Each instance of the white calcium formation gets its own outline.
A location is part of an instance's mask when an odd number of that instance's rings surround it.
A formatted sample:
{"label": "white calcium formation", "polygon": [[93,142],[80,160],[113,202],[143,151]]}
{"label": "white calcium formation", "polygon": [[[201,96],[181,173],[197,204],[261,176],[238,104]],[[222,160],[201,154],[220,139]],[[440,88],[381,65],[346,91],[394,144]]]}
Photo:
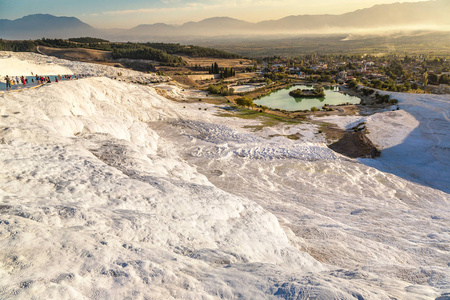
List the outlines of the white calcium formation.
{"label": "white calcium formation", "polygon": [[[0,93],[0,298],[7,299],[315,299],[434,299],[450,291],[449,262],[449,198],[450,96],[395,95],[400,101],[401,110],[384,112],[367,117],[330,117],[326,120],[347,128],[365,120],[373,142],[384,150],[380,159],[349,160],[327,148],[316,126],[307,123],[279,125],[258,131],[250,129],[260,121],[219,117],[220,108],[204,103],[184,104],[165,99],[151,87],[113,80],[166,81],[163,77],[103,66],[60,60],[40,55],[2,52],[0,56],[1,75],[23,75],[27,72],[89,74],[97,77],[49,84],[37,89]],[[165,84],[172,97],[184,97],[181,89]],[[297,134],[301,139],[291,141],[282,135]]]}

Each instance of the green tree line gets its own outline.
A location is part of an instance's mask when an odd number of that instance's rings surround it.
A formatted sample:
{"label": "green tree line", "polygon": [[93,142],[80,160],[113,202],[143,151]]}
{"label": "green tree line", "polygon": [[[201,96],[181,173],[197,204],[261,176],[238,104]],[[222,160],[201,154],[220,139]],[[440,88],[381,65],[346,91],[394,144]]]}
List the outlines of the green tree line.
{"label": "green tree line", "polygon": [[225,58],[243,58],[239,55],[235,54],[215,49],[191,45],[183,45],[172,43],[145,43],[144,45],[157,49],[164,51],[170,54],[186,55],[192,57],[204,57]]}
{"label": "green tree line", "polygon": [[0,40],[0,51],[4,51],[23,52],[30,52],[34,51],[35,45],[33,41],[8,41],[1,39]]}
{"label": "green tree line", "polygon": [[61,39],[55,39],[43,38],[38,40],[20,41],[12,41],[0,40],[0,50],[7,51],[26,52],[30,52],[34,51],[35,46],[43,46],[61,48],[83,48],[108,51],[112,51],[113,58],[119,58],[142,59],[155,60],[164,63],[174,65],[185,64],[181,57],[175,55],[185,55],[193,57],[237,58],[241,57],[238,55],[214,49],[195,46],[192,45],[188,46],[170,43],[120,43],[110,42],[103,39],[88,37],[81,37],[79,38],[72,38],[67,40]]}
{"label": "green tree line", "polygon": [[181,65],[185,63],[182,58],[177,56],[171,55],[161,50],[155,49],[150,47],[140,46],[142,47],[130,48],[116,48],[112,50],[112,57],[115,59],[121,58],[140,59],[154,60],[168,64],[174,65]]}
{"label": "green tree line", "polygon": [[90,43],[109,43],[109,41],[107,40],[102,39],[98,38],[88,37],[81,37],[77,38],[69,38],[68,40],[72,42],[81,43],[85,43],[83,44]]}
{"label": "green tree line", "polygon": [[216,61],[215,63],[213,63],[209,69],[209,74],[220,74],[221,76],[221,78],[226,78],[235,76],[236,73],[234,68],[224,68],[221,70],[218,65]]}

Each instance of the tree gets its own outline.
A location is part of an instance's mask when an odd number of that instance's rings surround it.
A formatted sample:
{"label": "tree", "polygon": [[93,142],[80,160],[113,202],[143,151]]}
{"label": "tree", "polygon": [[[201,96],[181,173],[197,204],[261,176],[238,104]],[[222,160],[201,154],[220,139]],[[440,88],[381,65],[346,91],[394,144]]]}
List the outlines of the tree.
{"label": "tree", "polygon": [[430,74],[428,77],[428,82],[433,85],[435,85],[439,84],[439,76],[435,74]]}
{"label": "tree", "polygon": [[321,74],[321,80],[324,82],[330,82],[332,78],[331,75],[323,74]]}
{"label": "tree", "polygon": [[411,87],[410,81],[409,83],[408,81],[404,83],[404,86],[407,92],[408,91],[412,88]]}
{"label": "tree", "polygon": [[209,73],[212,74],[220,74],[219,66],[218,66],[217,62],[216,62],[212,64],[209,70]]}
{"label": "tree", "polygon": [[220,72],[219,67],[217,63],[218,62],[215,62],[213,68],[214,66],[214,74],[219,74]]}
{"label": "tree", "polygon": [[449,76],[445,74],[443,75],[441,75],[439,79],[439,84],[450,84],[450,76]]}
{"label": "tree", "polygon": [[400,62],[398,61],[393,61],[389,67],[389,71],[388,71],[391,75],[388,74],[391,78],[394,77],[393,79],[395,79],[395,77],[399,77],[403,75],[404,71],[402,66]]}
{"label": "tree", "polygon": [[423,86],[427,86],[428,82],[428,76],[427,72],[425,72],[422,77],[422,80]]}
{"label": "tree", "polygon": [[374,93],[375,91],[372,89],[367,88],[363,88],[362,91],[364,95],[364,96],[368,96]]}
{"label": "tree", "polygon": [[382,88],[383,82],[380,80],[376,79],[372,81],[373,87],[377,89],[381,89]]}
{"label": "tree", "polygon": [[356,88],[358,85],[358,84],[356,80],[352,80],[348,83],[348,87],[354,89],[352,88]]}
{"label": "tree", "polygon": [[240,97],[235,100],[237,105],[248,107],[253,107],[254,105],[253,100],[249,98],[245,97]]}
{"label": "tree", "polygon": [[220,85],[210,85],[208,88],[208,92],[210,92],[212,94],[219,94],[225,96],[230,95],[234,93],[234,89],[228,89],[228,87],[224,85],[218,84]]}
{"label": "tree", "polygon": [[224,68],[223,72],[220,73],[222,78],[226,78],[235,76],[235,70],[232,68]]}
{"label": "tree", "polygon": [[110,41],[98,38],[88,37],[80,37],[78,38],[69,38],[68,40],[72,42],[81,43],[107,43]]}

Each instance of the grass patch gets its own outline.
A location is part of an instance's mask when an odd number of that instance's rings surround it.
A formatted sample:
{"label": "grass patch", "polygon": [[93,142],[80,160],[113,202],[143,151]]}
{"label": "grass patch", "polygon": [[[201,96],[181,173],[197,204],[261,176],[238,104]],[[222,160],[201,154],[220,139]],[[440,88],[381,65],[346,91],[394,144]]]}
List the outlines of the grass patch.
{"label": "grass patch", "polygon": [[269,135],[270,138],[280,136],[282,136],[292,140],[299,140],[301,135],[300,134],[284,135],[278,134],[274,134],[276,135]]}
{"label": "grass patch", "polygon": [[215,105],[221,104],[225,104],[229,102],[227,98],[220,96],[218,97],[213,97],[215,98],[210,97],[206,98],[203,98],[202,101],[203,102],[210,104],[217,104]]}
{"label": "grass patch", "polygon": [[270,125],[263,124],[259,125],[254,125],[250,126],[250,125],[243,126],[243,128],[250,129],[252,129],[250,130],[254,132],[256,131],[260,131],[264,128],[268,126],[272,126]]}
{"label": "grass patch", "polygon": [[299,140],[300,138],[297,134],[293,134],[291,135],[285,135],[286,138],[293,140]]}
{"label": "grass patch", "polygon": [[319,133],[324,133],[328,142],[336,141],[342,138],[345,133],[345,131],[339,128],[334,124],[326,123],[320,123],[316,125],[320,126],[319,127]]}

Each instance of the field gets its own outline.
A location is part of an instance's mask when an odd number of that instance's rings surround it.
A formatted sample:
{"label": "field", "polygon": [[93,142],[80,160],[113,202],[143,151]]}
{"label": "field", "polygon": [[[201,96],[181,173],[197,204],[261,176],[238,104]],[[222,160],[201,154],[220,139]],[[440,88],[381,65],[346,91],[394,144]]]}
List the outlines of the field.
{"label": "field", "polygon": [[398,33],[385,36],[367,35],[349,35],[345,34],[337,35],[316,35],[294,36],[269,36],[264,39],[248,37],[246,38],[232,38],[218,40],[198,41],[203,46],[212,47],[249,57],[278,56],[294,56],[298,55],[319,53],[340,54],[372,54],[376,55],[398,53],[418,54],[429,53],[441,56],[448,56],[450,52],[450,32],[410,32],[408,33]]}
{"label": "field", "polygon": [[228,59],[220,58],[198,57],[194,57],[180,56],[184,59],[183,60],[187,62],[188,66],[192,66],[209,67],[217,61],[218,65],[222,67],[233,68],[237,69],[238,68],[253,67],[255,63],[251,60],[247,59]]}
{"label": "field", "polygon": [[82,48],[57,48],[42,46],[38,46],[37,51],[43,54],[56,57],[61,59],[65,59],[74,61],[89,62],[120,67],[125,67],[140,71],[160,71],[166,74],[171,75],[193,72],[198,73],[207,73],[206,69],[216,62],[218,63],[221,68],[234,68],[238,70],[243,70],[247,67],[253,67],[255,61],[248,59],[235,59],[204,57],[197,57],[181,56],[182,58],[187,64],[186,66],[160,66],[157,61],[141,60],[123,59],[115,60],[112,58],[111,51],[106,51]]}
{"label": "field", "polygon": [[112,60],[111,51],[104,51],[91,49],[79,48],[55,48],[42,46],[38,46],[38,51],[47,55],[54,56],[63,59],[79,61],[94,62],[104,62]]}

